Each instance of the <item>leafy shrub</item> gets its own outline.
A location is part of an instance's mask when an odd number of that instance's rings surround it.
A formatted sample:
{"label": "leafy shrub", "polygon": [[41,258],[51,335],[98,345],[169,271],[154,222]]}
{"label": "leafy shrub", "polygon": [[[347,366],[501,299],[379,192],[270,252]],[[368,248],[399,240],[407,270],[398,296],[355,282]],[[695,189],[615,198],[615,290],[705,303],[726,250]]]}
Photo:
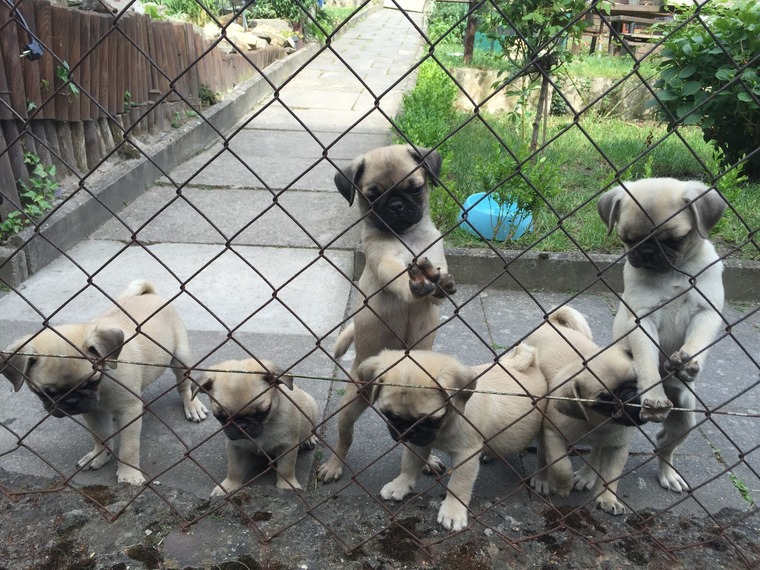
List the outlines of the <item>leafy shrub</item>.
{"label": "leafy shrub", "polygon": [[463,3],[449,3],[435,2],[429,16],[427,32],[428,38],[433,42],[440,40],[439,45],[455,45],[462,46],[463,38],[465,32],[466,22],[467,4]]}
{"label": "leafy shrub", "polygon": [[427,59],[419,68],[415,87],[404,95],[402,103],[403,110],[397,121],[398,128],[415,145],[426,147],[436,147],[442,143],[451,130],[456,116],[454,108],[458,88],[449,76],[434,60]]}
{"label": "leafy shrub", "polygon": [[[710,31],[698,20],[693,20],[666,40],[662,54],[665,59],[661,66],[660,76],[655,86],[672,123],[678,122],[688,125],[699,125],[703,131],[705,140],[712,141],[724,152],[726,164],[733,164],[757,148],[760,132],[760,80],[757,62],[760,57],[760,4],[755,0],[737,0],[731,5],[719,4],[702,17]],[[744,171],[751,179],[760,179],[760,153],[755,153],[747,162]]]}
{"label": "leafy shrub", "polygon": [[254,4],[250,13],[253,18],[279,18],[287,20],[292,25],[300,24],[310,20],[306,15],[306,10],[314,14],[317,4],[317,0],[257,0]]}
{"label": "leafy shrub", "polygon": [[28,168],[30,173],[27,181],[19,179],[17,183],[22,204],[23,211],[12,211],[7,215],[5,220],[0,221],[0,242],[21,230],[29,220],[39,217],[52,208],[52,204],[60,185],[55,181],[56,171],[55,165],[44,166],[37,155],[28,151],[24,155],[24,161]]}

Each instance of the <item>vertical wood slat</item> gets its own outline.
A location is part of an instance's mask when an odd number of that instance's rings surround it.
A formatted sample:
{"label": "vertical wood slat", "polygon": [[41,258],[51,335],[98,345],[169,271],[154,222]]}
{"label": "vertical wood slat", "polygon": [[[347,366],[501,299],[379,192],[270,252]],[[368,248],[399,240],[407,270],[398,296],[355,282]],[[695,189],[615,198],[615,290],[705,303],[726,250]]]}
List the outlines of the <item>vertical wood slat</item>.
{"label": "vertical wood slat", "polygon": [[70,87],[72,84],[78,87],[81,83],[81,67],[76,67],[80,60],[80,52],[81,46],[80,42],[81,28],[80,30],[81,18],[80,13],[76,10],[68,10],[65,12],[68,22],[68,28],[67,35],[69,51],[67,62],[69,69],[69,79],[72,82],[63,89],[69,105],[69,119],[73,121],[81,120],[82,116],[81,113],[82,107],[81,103],[82,93],[77,94],[73,93]]}
{"label": "vertical wood slat", "polygon": [[13,111],[13,115],[23,119],[27,118],[25,89],[21,58],[19,57],[21,50],[18,40],[17,25],[13,18],[13,14],[4,2],[0,2],[0,50],[4,63],[6,77],[10,94],[10,101]]}
{"label": "vertical wood slat", "polygon": [[98,70],[100,101],[103,110],[99,110],[98,117],[101,118],[113,112],[111,91],[109,62],[111,45],[109,30],[110,28],[111,15],[103,15],[98,18],[98,36],[101,42]]}
{"label": "vertical wood slat", "polygon": [[50,52],[53,48],[51,13],[50,3],[45,0],[33,0],[37,36],[45,51],[42,57],[36,63],[39,71],[40,85],[40,91],[42,102],[39,116],[46,119],[55,118],[54,74],[54,58]]}
{"label": "vertical wood slat", "polygon": [[[40,89],[40,76],[39,67],[36,61],[31,61],[25,57],[20,57],[24,87],[26,106],[29,115],[33,115],[38,118],[42,116],[39,111],[42,103],[42,99]],[[18,7],[18,11],[25,21],[31,33],[36,37],[36,28],[33,5],[27,3],[21,3]],[[30,34],[21,26],[17,25],[19,48],[19,54],[21,54],[25,45],[31,42]]]}
{"label": "vertical wood slat", "polygon": [[55,118],[64,122],[69,119],[68,87],[62,87],[63,83],[57,73],[63,62],[69,60],[68,45],[68,9],[58,6],[51,6],[52,37],[53,65],[54,83],[50,85],[54,92],[54,100]]}
{"label": "vertical wood slat", "polygon": [[92,80],[92,68],[94,53],[88,53],[93,45],[91,37],[92,33],[92,13],[86,12],[80,14],[80,57],[81,79],[82,83],[80,97],[80,112],[83,120],[89,120],[93,118],[94,109],[93,98],[97,96],[97,90]]}
{"label": "vertical wood slat", "polygon": [[120,99],[118,95],[120,70],[117,64],[117,57],[120,33],[115,22],[110,19],[108,27],[108,60],[107,64],[108,68],[109,84],[108,96],[109,108],[111,115],[115,117],[122,111],[123,105],[123,94]]}
{"label": "vertical wood slat", "polygon": [[[10,89],[8,79],[5,70],[4,62],[2,57],[0,57],[0,120],[10,120],[13,116],[10,94]],[[2,33],[3,29],[0,29],[0,33]]]}

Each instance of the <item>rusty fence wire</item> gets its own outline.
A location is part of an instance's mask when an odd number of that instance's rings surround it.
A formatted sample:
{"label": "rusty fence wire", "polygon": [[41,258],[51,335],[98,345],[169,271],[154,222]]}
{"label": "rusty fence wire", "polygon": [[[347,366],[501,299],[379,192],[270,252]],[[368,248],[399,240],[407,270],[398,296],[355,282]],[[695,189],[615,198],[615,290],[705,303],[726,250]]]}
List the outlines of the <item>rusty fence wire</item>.
{"label": "rusty fence wire", "polygon": [[[34,325],[6,331],[2,371],[18,390],[24,384],[39,400],[21,429],[10,421],[1,424],[0,467],[8,474],[22,455],[47,476],[24,485],[0,482],[0,489],[11,501],[32,494],[74,490],[94,503],[105,520],[115,521],[148,490],[188,527],[222,509],[235,509],[262,543],[315,523],[347,552],[401,528],[401,536],[426,550],[451,539],[450,532],[417,535],[411,516],[420,496],[447,497],[470,526],[479,524],[514,548],[562,531],[598,550],[603,544],[645,537],[649,545],[671,555],[709,543],[726,545],[746,567],[757,565],[759,553],[736,538],[738,525],[757,517],[758,449],[757,288],[730,313],[702,289],[694,274],[687,290],[664,296],[647,314],[636,314],[636,325],[695,291],[705,311],[720,315],[717,336],[701,349],[721,376],[741,375],[710,394],[683,380],[681,368],[665,372],[664,382],[679,382],[690,395],[669,413],[694,414],[687,426],[689,441],[704,438],[707,432],[724,443],[714,452],[719,468],[686,476],[691,488],[660,495],[642,508],[618,491],[618,483],[638,477],[639,485],[659,486],[654,424],[640,425],[641,400],[628,377],[624,392],[595,366],[615,351],[611,329],[593,350],[584,349],[556,318],[567,307],[583,308],[586,294],[603,295],[611,307],[635,309],[614,272],[626,257],[614,231],[600,236],[605,262],[585,244],[583,211],[595,211],[601,194],[632,179],[667,175],[671,166],[677,178],[683,166],[668,154],[675,145],[698,167],[704,190],[718,188],[732,222],[732,235],[717,243],[720,261],[751,267],[758,259],[756,178],[760,156],[757,34],[748,31],[743,42],[754,44],[740,61],[720,28],[717,1],[687,6],[681,12],[636,4],[583,3],[551,29],[547,24],[539,42],[513,8],[501,1],[436,2],[432,9],[448,12],[432,33],[429,5],[426,18],[390,0],[399,22],[420,42],[406,69],[394,69],[391,81],[379,90],[337,45],[344,32],[382,8],[368,1],[355,3],[331,32],[307,0],[294,0],[301,38],[316,34],[322,40],[290,48],[271,46],[265,56],[236,43],[231,27],[255,1],[234,5],[233,17],[220,20],[216,7],[197,3],[205,18],[221,27],[215,40],[188,25],[134,15],[135,1],[119,11],[104,2],[98,16],[39,1],[0,2],[0,222],[4,231],[20,230],[1,246],[0,282],[6,299],[20,301],[34,315]],[[291,208],[287,199],[303,181],[329,171],[330,179],[349,162],[337,150],[363,129],[363,120],[379,117],[391,127],[388,139],[420,148],[423,157],[445,154],[459,136],[476,128],[484,147],[496,148],[509,167],[495,170],[482,189],[499,197],[510,182],[523,189],[521,195],[534,209],[534,227],[549,227],[519,241],[508,253],[501,241],[477,240],[499,269],[474,286],[467,275],[454,275],[461,289],[456,294],[438,288],[443,317],[428,331],[446,338],[449,356],[466,361],[473,342],[489,359],[453,385],[434,370],[427,356],[397,337],[389,347],[403,352],[351,375],[350,359],[333,357],[334,341],[360,311],[374,311],[373,299],[386,294],[386,287],[366,292],[355,281],[353,256],[349,268],[330,253],[358,245],[359,231],[370,215],[344,222],[327,240],[313,232],[308,208]],[[82,323],[96,315],[89,311],[88,293],[130,309],[118,291],[101,286],[101,277],[137,249],[150,266],[165,270],[177,287],[142,317],[129,317],[137,328],[114,344],[89,345],[90,351],[66,330],[59,315],[83,313]],[[369,93],[366,109],[344,131],[330,140],[312,126],[312,118],[281,95],[291,83],[308,74],[319,57],[335,57],[336,65]],[[286,117],[320,149],[279,182],[266,179],[234,143],[271,116]],[[139,483],[115,512],[82,482],[93,482],[86,463],[74,466],[49,455],[37,433],[92,432],[103,451],[119,460],[119,480]],[[159,375],[168,366],[187,387],[184,413],[167,413],[159,401],[174,391],[172,381],[142,393],[132,384],[123,392],[141,398],[140,412],[124,414],[95,434],[84,391],[121,383],[125,369]],[[228,231],[216,212],[193,200],[203,172],[222,161],[244,171],[249,185],[268,192],[268,204],[240,228]],[[525,409],[438,472],[427,444],[406,447],[416,430],[434,430],[451,421],[478,434],[483,423],[466,413],[466,402],[508,399],[514,409]],[[315,254],[283,282],[271,276],[270,268],[239,253],[246,232],[272,212],[299,230]],[[95,200],[124,235],[118,249],[104,251],[96,263],[80,261],[50,232],[58,216],[87,199]],[[243,442],[263,456],[244,487],[189,514],[176,508],[163,480],[178,473],[176,486],[191,478],[213,490],[223,483],[225,439]],[[111,163],[139,157],[170,190],[165,201],[136,226],[118,208],[127,200],[103,198],[94,188],[119,168]],[[167,223],[170,207],[183,206],[223,244],[187,277],[177,272],[171,248],[151,248],[151,224]],[[594,150],[611,175],[570,206],[540,172],[564,136]],[[411,112],[396,114],[400,88],[407,90],[429,73],[454,89],[459,107],[442,131],[421,134],[408,130]],[[521,282],[520,262],[541,257],[557,240],[592,269],[588,280],[575,291],[548,298],[535,282]],[[414,273],[437,247],[473,246],[476,237],[463,237],[459,220],[445,211],[474,212],[447,173],[455,158],[446,159],[434,179],[440,236],[417,250],[407,249]],[[505,279],[531,305],[537,319],[512,338],[500,338],[472,318]],[[343,281],[348,297],[335,301],[348,309],[324,330],[292,304],[289,288],[308,298],[309,286],[303,282],[318,267],[327,267]],[[154,150],[176,121],[195,120],[210,132],[214,148],[193,163],[197,170],[177,175]],[[532,357],[536,330],[555,331],[567,364],[577,359],[577,367],[550,389],[536,392],[521,375],[519,360]],[[684,29],[712,41],[712,55],[721,60],[722,84],[695,86],[696,68],[661,74],[663,55],[673,55]],[[337,482],[318,482],[318,467],[336,451],[336,427],[347,392],[368,409],[358,424],[354,444],[368,460],[356,465],[349,455]],[[699,122],[711,107],[732,96],[754,126],[744,136],[744,147],[726,146],[710,157],[694,147],[703,132],[718,133],[721,124]],[[630,70],[594,89],[558,71],[555,52],[607,52]],[[36,252],[63,257],[80,272],[77,283],[59,283],[68,301],[36,305],[25,293],[24,277],[46,271]],[[232,129],[219,129],[208,92],[223,92],[254,77],[266,85],[266,94]],[[208,342],[192,331],[185,360],[162,330],[171,324],[170,306],[192,301],[222,335]],[[242,288],[211,294],[197,286],[204,271],[238,272],[264,289],[256,293],[257,305],[231,323],[222,297],[254,294]],[[544,433],[560,434],[562,453],[541,466],[537,456],[547,441],[502,454],[497,443],[537,417]],[[404,499],[388,501],[372,473],[397,463],[433,468]],[[470,498],[467,486],[449,486],[449,480],[480,462],[481,451],[502,470],[495,499]],[[268,345],[248,334],[249,325],[274,313],[299,325],[310,342],[288,347],[289,362],[277,362],[271,355],[291,341],[273,330]],[[311,427],[271,449],[258,438],[257,425],[279,404]],[[360,493],[380,515],[360,533],[337,525],[329,510],[345,493]],[[667,129],[652,130],[644,146],[622,153],[600,141],[596,122],[612,129],[638,129],[640,120],[667,124]],[[630,533],[590,537],[579,522],[594,507],[636,517]],[[655,530],[660,519],[672,513],[695,512],[710,521],[710,532],[697,541]],[[278,485],[296,507],[275,524],[251,504],[251,488]],[[124,442],[142,424],[142,439],[158,429],[177,457],[136,455],[139,464],[129,464]],[[551,514],[544,530],[510,528],[510,509],[527,501]],[[474,46],[497,70],[472,77],[450,62]],[[401,418],[392,411],[391,392],[411,390],[425,414]],[[577,471],[567,499],[549,482],[571,456]],[[294,52],[308,54],[286,78],[271,78],[272,63]],[[77,382],[64,388],[34,370],[78,367]],[[316,415],[307,397],[286,388],[291,381],[330,395]],[[301,448],[299,463],[313,461],[307,480],[291,478],[282,466]],[[742,496],[745,508],[719,513],[717,497],[728,489]],[[117,347],[136,338],[158,347],[152,360]],[[514,130],[526,128],[533,140],[517,148],[501,127],[507,114]],[[643,116],[614,116],[629,98],[650,101]],[[199,435],[188,439],[181,416],[197,421],[208,414]],[[587,433],[563,433],[567,416],[588,426]],[[608,463],[625,447],[625,462],[610,481]],[[358,427],[369,415],[375,423],[371,440]],[[689,207],[650,224],[650,235]],[[580,165],[578,188],[564,188],[565,196],[582,188],[586,165]],[[494,389],[485,378],[499,377],[511,389]],[[60,190],[45,182],[56,165]],[[630,439],[649,452],[627,454]],[[540,130],[534,108],[553,126]],[[481,468],[478,482],[493,475],[494,466]],[[606,444],[589,452],[587,443],[595,437]],[[639,327],[654,346],[659,344],[651,330]],[[667,361],[672,347],[654,347]],[[734,369],[724,351],[743,361]],[[224,388],[246,383],[268,389]],[[408,279],[406,266],[391,281]],[[178,228],[178,235],[192,235],[193,228]]]}

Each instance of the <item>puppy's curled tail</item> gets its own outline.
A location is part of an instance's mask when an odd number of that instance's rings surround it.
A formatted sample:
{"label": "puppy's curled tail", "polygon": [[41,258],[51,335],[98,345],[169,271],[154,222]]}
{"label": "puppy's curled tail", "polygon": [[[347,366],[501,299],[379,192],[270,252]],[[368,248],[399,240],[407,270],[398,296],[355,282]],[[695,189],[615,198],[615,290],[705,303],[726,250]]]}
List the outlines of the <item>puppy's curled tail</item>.
{"label": "puppy's curled tail", "polygon": [[354,335],[355,329],[353,320],[340,334],[336,342],[333,353],[335,358],[341,358],[347,351],[354,340]]}
{"label": "puppy's curled tail", "polygon": [[523,372],[530,368],[532,366],[538,366],[538,357],[536,349],[532,346],[524,343],[520,343],[512,350],[508,356],[508,359],[515,370]]}
{"label": "puppy's curled tail", "polygon": [[120,299],[139,296],[149,294],[156,294],[156,290],[152,283],[145,279],[139,279],[131,282],[125,291],[120,295]]}
{"label": "puppy's curled tail", "polygon": [[549,317],[549,321],[559,326],[563,326],[579,332],[585,336],[590,340],[593,340],[593,334],[585,316],[574,308],[567,306],[562,306],[553,311]]}

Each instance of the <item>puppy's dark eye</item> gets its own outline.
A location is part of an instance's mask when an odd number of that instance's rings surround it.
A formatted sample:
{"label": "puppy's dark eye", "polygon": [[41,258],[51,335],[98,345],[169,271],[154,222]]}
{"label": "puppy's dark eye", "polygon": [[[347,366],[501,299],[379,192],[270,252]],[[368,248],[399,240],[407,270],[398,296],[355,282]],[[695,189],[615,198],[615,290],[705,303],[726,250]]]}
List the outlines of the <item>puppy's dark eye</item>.
{"label": "puppy's dark eye", "polygon": [[249,415],[246,417],[252,421],[257,422],[263,421],[268,415],[271,409],[271,405],[265,409],[259,410],[259,411]]}
{"label": "puppy's dark eye", "polygon": [[214,416],[221,424],[225,424],[229,421],[229,417],[226,413],[220,412],[216,412],[212,414],[214,415]]}
{"label": "puppy's dark eye", "polygon": [[417,186],[415,187],[409,188],[407,191],[408,194],[412,196],[416,196],[422,193],[423,189],[423,186]]}
{"label": "puppy's dark eye", "polygon": [[667,239],[659,240],[661,244],[667,247],[672,249],[677,248],[680,244],[682,239],[678,238],[669,238]]}
{"label": "puppy's dark eye", "polygon": [[85,383],[79,387],[79,389],[90,390],[96,388],[99,384],[101,382],[102,376],[98,376],[98,377],[93,378]]}

